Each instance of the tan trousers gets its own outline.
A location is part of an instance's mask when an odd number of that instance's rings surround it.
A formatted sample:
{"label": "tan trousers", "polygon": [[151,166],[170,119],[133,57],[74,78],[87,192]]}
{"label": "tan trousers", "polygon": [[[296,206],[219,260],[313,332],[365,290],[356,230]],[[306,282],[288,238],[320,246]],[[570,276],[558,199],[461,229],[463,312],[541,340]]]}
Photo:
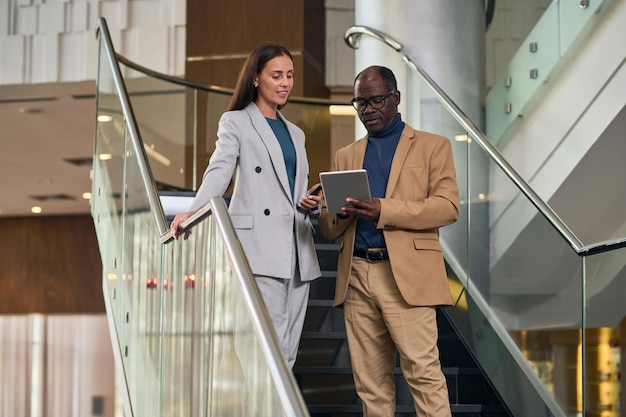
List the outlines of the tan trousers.
{"label": "tan trousers", "polygon": [[409,386],[418,417],[451,417],[446,381],[441,369],[437,344],[438,332],[436,322],[436,310],[432,307],[414,307],[407,304],[400,294],[392,274],[389,261],[371,263],[362,258],[354,257],[344,311],[348,342],[357,392],[363,403],[364,417],[393,417],[395,410],[395,382],[393,372],[395,365],[396,349],[399,353],[401,368]]}

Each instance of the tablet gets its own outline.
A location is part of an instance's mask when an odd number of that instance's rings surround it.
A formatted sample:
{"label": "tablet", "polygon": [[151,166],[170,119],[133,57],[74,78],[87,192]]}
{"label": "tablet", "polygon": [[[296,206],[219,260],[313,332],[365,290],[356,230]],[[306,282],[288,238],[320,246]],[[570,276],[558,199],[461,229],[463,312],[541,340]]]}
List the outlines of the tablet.
{"label": "tablet", "polygon": [[341,207],[345,205],[346,198],[350,197],[365,200],[371,200],[371,196],[370,191],[367,173],[365,169],[360,169],[356,170],[336,171],[323,172],[319,174],[326,203],[327,208],[330,213],[341,213]]}

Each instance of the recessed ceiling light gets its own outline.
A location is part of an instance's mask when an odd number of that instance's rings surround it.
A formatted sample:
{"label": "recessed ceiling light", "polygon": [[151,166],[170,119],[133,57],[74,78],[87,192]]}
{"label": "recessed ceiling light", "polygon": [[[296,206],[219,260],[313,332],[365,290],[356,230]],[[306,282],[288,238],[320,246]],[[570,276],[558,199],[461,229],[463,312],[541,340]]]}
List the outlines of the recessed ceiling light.
{"label": "recessed ceiling light", "polygon": [[82,198],[86,200],[87,200],[91,199],[92,195],[92,193],[90,192],[85,192],[83,193],[82,194]]}
{"label": "recessed ceiling light", "polygon": [[110,154],[99,154],[98,157],[99,160],[108,160],[112,159],[112,155]]}
{"label": "recessed ceiling light", "polygon": [[39,206],[34,206],[31,208],[31,212],[35,214],[38,214],[42,212],[42,208]]}
{"label": "recessed ceiling light", "polygon": [[43,112],[43,109],[41,108],[27,107],[23,107],[18,109],[18,112],[24,114],[37,114]]}
{"label": "recessed ceiling light", "polygon": [[104,114],[100,115],[98,115],[97,120],[100,122],[108,122],[112,121],[112,116]]}

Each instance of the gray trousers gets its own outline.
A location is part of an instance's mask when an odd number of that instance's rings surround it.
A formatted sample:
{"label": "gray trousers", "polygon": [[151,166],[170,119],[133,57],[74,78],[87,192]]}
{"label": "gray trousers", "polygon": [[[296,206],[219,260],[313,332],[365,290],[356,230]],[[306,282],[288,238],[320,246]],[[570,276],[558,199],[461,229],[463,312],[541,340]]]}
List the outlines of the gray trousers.
{"label": "gray trousers", "polygon": [[294,366],[296,359],[308,302],[310,282],[301,282],[298,266],[296,266],[293,278],[288,280],[262,276],[255,276],[258,287],[263,299],[273,325],[286,360],[290,368]]}

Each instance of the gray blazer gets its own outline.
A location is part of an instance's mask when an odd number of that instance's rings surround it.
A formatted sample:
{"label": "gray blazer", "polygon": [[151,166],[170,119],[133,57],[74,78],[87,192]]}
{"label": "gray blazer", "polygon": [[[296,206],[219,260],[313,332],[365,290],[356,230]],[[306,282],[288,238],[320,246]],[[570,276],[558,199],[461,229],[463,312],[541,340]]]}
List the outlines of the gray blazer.
{"label": "gray blazer", "polygon": [[232,179],[234,186],[229,206],[230,216],[251,268],[253,274],[285,279],[292,279],[297,260],[292,257],[294,245],[297,251],[297,258],[302,281],[309,281],[317,278],[321,275],[312,235],[313,228],[309,215],[297,208],[298,199],[307,193],[309,170],[305,147],[305,136],[302,130],[279,114],[287,127],[296,151],[297,162],[294,194],[292,198],[281,146],[271,128],[255,103],[251,103],[244,110],[225,112],[219,122],[216,150],[211,157],[200,187],[189,209],[196,210],[209,202],[212,197],[224,195]]}

